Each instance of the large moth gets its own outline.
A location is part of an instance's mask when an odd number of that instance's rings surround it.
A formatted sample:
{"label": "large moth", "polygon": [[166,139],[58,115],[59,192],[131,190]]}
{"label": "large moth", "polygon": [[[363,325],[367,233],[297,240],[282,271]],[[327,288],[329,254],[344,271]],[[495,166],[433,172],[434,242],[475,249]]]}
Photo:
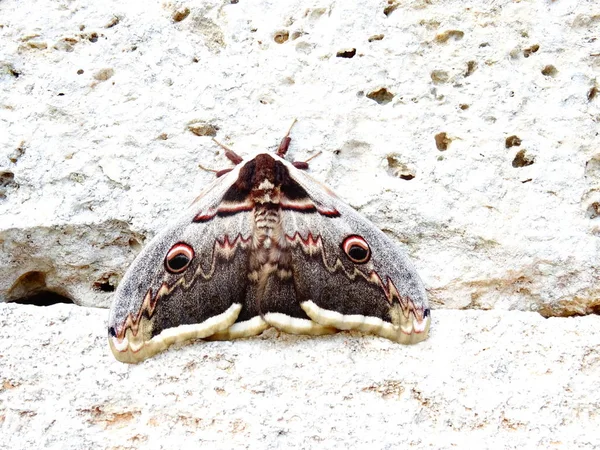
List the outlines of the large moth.
{"label": "large moth", "polygon": [[378,335],[403,344],[417,343],[427,337],[430,324],[430,312],[424,286],[404,251],[375,226],[338,198],[335,194],[306,174],[307,163],[290,163],[284,159],[291,139],[287,133],[276,153],[264,153],[246,161],[227,148],[224,154],[235,164],[235,168],[217,172],[218,178],[202,192],[180,218],[153,238],[134,261],[117,288],[109,319],[108,334],[110,349],[119,361],[134,363],[152,356],[175,343],[197,338],[231,339],[258,335],[271,325],[287,333],[320,335],[342,330],[357,330]]}

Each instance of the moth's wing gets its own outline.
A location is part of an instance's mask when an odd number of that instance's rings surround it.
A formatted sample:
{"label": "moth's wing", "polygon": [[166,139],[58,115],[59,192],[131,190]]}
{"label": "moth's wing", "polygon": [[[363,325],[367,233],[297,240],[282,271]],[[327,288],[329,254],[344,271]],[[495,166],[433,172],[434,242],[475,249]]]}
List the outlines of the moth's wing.
{"label": "moth's wing", "polygon": [[[307,316],[319,325],[346,330],[353,329],[379,335],[401,343],[414,343],[424,340],[427,336],[430,324],[430,312],[425,288],[413,265],[402,248],[366,219],[311,177],[288,164],[290,176],[306,191],[316,209],[294,209],[292,205],[282,212],[282,224],[286,238],[292,249],[292,262],[296,299]],[[361,246],[365,241],[371,253],[367,261],[359,263],[353,262],[344,249],[352,249],[352,243]]]}
{"label": "moth's wing", "polygon": [[[140,253],[125,274],[116,291],[109,317],[109,345],[115,357],[122,362],[139,362],[165,349],[172,344],[195,338],[203,338],[228,328],[236,321],[246,306],[248,245],[252,228],[250,213],[243,211],[238,214],[219,216],[218,208],[224,205],[223,198],[232,182],[236,179],[238,169],[231,173],[217,180],[207,188],[183,214],[150,241]],[[182,271],[171,274],[173,266],[180,269],[187,256],[189,261]],[[172,262],[167,266],[168,254]],[[253,312],[244,311],[247,317]],[[208,219],[212,214],[213,220]]]}

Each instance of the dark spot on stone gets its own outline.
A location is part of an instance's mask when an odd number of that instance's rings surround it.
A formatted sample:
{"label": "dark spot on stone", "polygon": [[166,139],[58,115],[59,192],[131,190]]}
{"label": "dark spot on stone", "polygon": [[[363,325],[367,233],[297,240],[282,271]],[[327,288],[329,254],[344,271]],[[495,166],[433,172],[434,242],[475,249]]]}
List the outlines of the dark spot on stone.
{"label": "dark spot on stone", "polygon": [[206,136],[215,137],[219,128],[213,124],[201,122],[202,123],[192,123],[188,125],[188,129],[193,133],[198,136]]}
{"label": "dark spot on stone", "polygon": [[114,327],[109,327],[108,330],[109,336],[114,337],[116,337],[116,331]]}
{"label": "dark spot on stone", "polygon": [[385,16],[388,16],[400,6],[395,0],[388,0],[388,5],[385,7],[383,12]]}
{"label": "dark spot on stone", "polygon": [[94,32],[90,34],[88,40],[93,43],[97,42],[98,40],[98,34]]}
{"label": "dark spot on stone", "polygon": [[383,39],[384,38],[384,34],[376,34],[378,35],[374,35],[368,38],[368,42],[379,41]]}
{"label": "dark spot on stone", "polygon": [[515,146],[520,146],[522,142],[522,141],[518,136],[514,135],[507,137],[505,141],[505,146],[507,149],[512,147]]}
{"label": "dark spot on stone", "polygon": [[541,72],[544,76],[548,76],[553,77],[558,73],[558,70],[552,65],[548,65],[544,67]]}
{"label": "dark spot on stone", "polygon": [[435,70],[431,72],[430,76],[432,81],[436,84],[440,84],[444,83],[448,81],[449,76],[447,72],[442,70]]}
{"label": "dark spot on stone", "polygon": [[[16,164],[21,157],[25,154],[26,148],[25,141],[22,141],[19,145],[12,153],[8,155],[8,157],[11,163]],[[0,188],[2,188],[2,184],[1,186],[2,180],[2,174],[0,171]],[[13,180],[14,178],[14,173],[12,178]]]}
{"label": "dark spot on stone", "polygon": [[289,38],[289,32],[286,30],[280,30],[275,33],[273,38],[276,43],[281,44],[285,43]]}
{"label": "dark spot on stone", "polygon": [[468,77],[473,74],[477,67],[477,65],[476,61],[468,61],[467,65],[467,69],[464,74],[465,77]]}
{"label": "dark spot on stone", "polygon": [[414,170],[409,167],[401,161],[398,155],[387,155],[387,161],[389,169],[389,173],[394,176],[398,177],[404,180],[410,180],[414,179],[416,175]]}
{"label": "dark spot on stone", "polygon": [[436,147],[439,151],[446,151],[452,141],[452,139],[448,137],[447,133],[445,132],[440,132],[434,136]]}
{"label": "dark spot on stone", "polygon": [[59,93],[56,95],[60,96],[64,96],[66,94],[62,93]]}
{"label": "dark spot on stone", "polygon": [[347,58],[352,58],[354,57],[356,53],[356,49],[354,48],[350,49],[341,50],[336,53],[336,57]]}
{"label": "dark spot on stone", "polygon": [[516,168],[525,167],[531,165],[535,162],[535,158],[532,156],[527,154],[526,150],[524,149],[518,152],[514,158],[512,162],[512,166]]}
{"label": "dark spot on stone", "polygon": [[20,186],[14,180],[14,173],[9,171],[2,171],[0,174],[0,199],[6,198],[6,195],[9,190],[13,190],[18,188]]}
{"label": "dark spot on stone", "polygon": [[190,9],[186,7],[176,10],[172,15],[172,20],[177,23],[182,21],[188,17],[190,13]]}
{"label": "dark spot on stone", "polygon": [[104,283],[94,283],[94,289],[98,291],[105,292],[112,292],[115,290],[115,286],[114,286],[107,282],[102,282]]}
{"label": "dark spot on stone", "polygon": [[79,69],[78,71],[77,69],[77,74],[80,75],[84,73],[84,70],[83,69]]}
{"label": "dark spot on stone", "polygon": [[430,316],[430,310],[429,308],[425,308],[423,313],[423,317],[427,317]]}
{"label": "dark spot on stone", "polygon": [[106,29],[111,28],[115,26],[120,23],[120,18],[116,16],[113,16],[110,20],[105,26]]}
{"label": "dark spot on stone", "polygon": [[379,104],[384,105],[391,102],[395,95],[389,91],[385,88],[380,88],[378,89],[367,93],[366,97],[375,101]]}
{"label": "dark spot on stone", "polygon": [[594,86],[588,91],[587,96],[588,101],[592,101],[596,96],[598,92],[598,88],[595,86]]}
{"label": "dark spot on stone", "polygon": [[524,57],[527,58],[532,54],[537,52],[539,50],[540,46],[536,44],[524,49],[523,52]]}
{"label": "dark spot on stone", "polygon": [[469,109],[469,105],[467,104],[463,104],[459,105],[459,106],[461,110],[465,110]]}
{"label": "dark spot on stone", "polygon": [[464,36],[464,32],[463,32],[459,30],[448,30],[444,32],[437,35],[435,39],[437,43],[445,43],[451,38],[452,38],[456,41],[457,41],[461,40]]}
{"label": "dark spot on stone", "polygon": [[600,202],[592,202],[587,209],[586,214],[586,216],[590,219],[594,219],[598,217],[600,217]]}

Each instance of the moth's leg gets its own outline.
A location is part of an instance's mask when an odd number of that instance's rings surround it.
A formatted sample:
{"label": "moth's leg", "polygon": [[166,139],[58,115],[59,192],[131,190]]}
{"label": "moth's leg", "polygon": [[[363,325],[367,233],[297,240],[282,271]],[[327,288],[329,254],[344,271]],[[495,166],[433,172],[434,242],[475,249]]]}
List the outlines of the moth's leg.
{"label": "moth's leg", "polygon": [[291,141],[291,139],[289,136],[291,130],[295,123],[296,123],[297,119],[295,118],[289,128],[286,134],[281,141],[276,153],[279,156],[283,158],[287,152]]}
{"label": "moth's leg", "polygon": [[212,140],[218,145],[225,150],[225,156],[232,162],[236,165],[237,165],[243,161],[243,158],[238,155],[232,150],[228,147],[213,138]]}
{"label": "moth's leg", "polygon": [[218,170],[207,168],[199,164],[198,167],[206,171],[215,173],[217,178],[218,178],[229,172],[234,169],[229,168],[227,169]]}

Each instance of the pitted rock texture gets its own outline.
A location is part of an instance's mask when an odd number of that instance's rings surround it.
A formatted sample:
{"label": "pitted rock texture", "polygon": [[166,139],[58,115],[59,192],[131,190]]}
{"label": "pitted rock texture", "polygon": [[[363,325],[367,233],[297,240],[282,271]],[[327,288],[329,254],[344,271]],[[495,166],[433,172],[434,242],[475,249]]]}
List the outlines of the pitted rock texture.
{"label": "pitted rock texture", "polygon": [[[214,176],[197,165],[220,169],[228,166],[213,136],[247,157],[275,147],[294,117],[300,119],[292,133],[291,159],[304,160],[320,151],[324,152],[311,162],[311,173],[406,247],[426,284],[434,308],[528,309],[547,315],[589,314],[600,309],[600,193],[598,127],[600,115],[598,89],[600,4],[596,1],[393,1],[257,2],[210,0],[178,2],[121,2],[31,1],[3,0],[0,5],[0,300],[12,300],[46,290],[64,295],[79,304],[108,305],[117,282],[140,247],[125,242],[143,242],[185,207]],[[45,283],[21,283],[25,276]]]}
{"label": "pitted rock texture", "polygon": [[532,449],[564,448],[595,449],[600,445],[600,347],[600,316],[544,319],[537,313],[494,311],[436,311],[430,339],[415,346],[402,346],[382,338],[346,332],[324,337],[296,337],[271,331],[252,339],[221,342],[198,342],[179,348],[173,348],[136,366],[116,362],[107,346],[106,311],[63,304],[45,308],[0,303],[0,449],[51,448],[103,448],[154,449],[187,446],[210,449],[249,448],[391,448],[440,449],[475,448]]}

